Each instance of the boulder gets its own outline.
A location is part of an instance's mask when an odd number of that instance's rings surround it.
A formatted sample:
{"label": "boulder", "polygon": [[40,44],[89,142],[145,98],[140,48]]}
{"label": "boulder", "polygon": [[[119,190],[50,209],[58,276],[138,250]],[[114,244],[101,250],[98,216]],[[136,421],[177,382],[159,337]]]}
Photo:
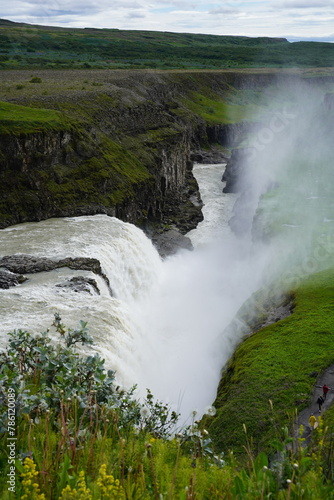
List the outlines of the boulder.
{"label": "boulder", "polygon": [[193,248],[190,238],[183,235],[178,231],[174,229],[171,229],[159,234],[155,234],[152,238],[152,242],[156,247],[161,257],[163,258],[176,253],[179,249],[183,249],[192,250]]}
{"label": "boulder", "polygon": [[28,279],[19,274],[14,273],[7,270],[0,270],[0,289],[8,289],[13,286],[15,286],[22,283]]}
{"label": "boulder", "polygon": [[100,292],[97,283],[94,279],[81,276],[76,276],[66,281],[63,283],[55,285],[60,288],[70,289],[71,290],[78,293],[88,293],[92,295],[98,294],[99,296]]}

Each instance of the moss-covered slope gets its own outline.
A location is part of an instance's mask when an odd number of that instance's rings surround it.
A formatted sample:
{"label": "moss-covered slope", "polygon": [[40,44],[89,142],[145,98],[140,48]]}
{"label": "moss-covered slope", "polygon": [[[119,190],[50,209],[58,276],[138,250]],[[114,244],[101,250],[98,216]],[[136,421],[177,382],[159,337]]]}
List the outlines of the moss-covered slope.
{"label": "moss-covered slope", "polygon": [[294,310],[292,315],[251,335],[240,344],[224,372],[218,390],[218,394],[214,404],[217,409],[216,417],[206,418],[205,424],[214,438],[218,450],[232,449],[240,453],[245,442],[244,424],[249,436],[253,437],[255,451],[269,449],[274,441],[281,439],[283,425],[292,426],[294,414],[308,405],[316,382],[315,373],[319,374],[334,362],[333,344],[334,340],[334,268],[311,276],[294,291]]}

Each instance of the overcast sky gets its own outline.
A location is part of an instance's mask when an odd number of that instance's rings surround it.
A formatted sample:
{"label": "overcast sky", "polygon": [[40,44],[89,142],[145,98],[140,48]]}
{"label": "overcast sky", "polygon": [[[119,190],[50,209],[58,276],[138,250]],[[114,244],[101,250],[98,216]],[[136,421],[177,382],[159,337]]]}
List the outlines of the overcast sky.
{"label": "overcast sky", "polygon": [[14,21],[53,26],[111,28],[162,31],[230,35],[286,37],[291,41],[305,39],[334,42],[334,0],[286,0],[224,1],[214,0],[204,3],[197,0],[15,0],[15,2],[1,2],[0,17]]}

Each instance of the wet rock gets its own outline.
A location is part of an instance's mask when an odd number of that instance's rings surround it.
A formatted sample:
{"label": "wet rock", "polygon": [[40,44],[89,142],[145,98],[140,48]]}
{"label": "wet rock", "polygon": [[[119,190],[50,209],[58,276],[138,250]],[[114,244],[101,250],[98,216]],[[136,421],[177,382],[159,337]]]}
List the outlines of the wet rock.
{"label": "wet rock", "polygon": [[108,286],[110,292],[112,294],[108,278],[103,272],[99,260],[87,257],[70,257],[58,260],[55,260],[44,257],[40,257],[24,254],[16,254],[18,255],[5,256],[0,259],[0,266],[13,273],[24,274],[30,274],[41,272],[51,271],[58,268],[67,267],[74,270],[82,270],[89,271],[102,277]]}
{"label": "wet rock", "polygon": [[240,179],[244,179],[245,173],[249,167],[249,159],[251,156],[252,151],[248,148],[241,148],[235,149],[232,152],[231,158],[228,160],[225,171],[221,180],[227,182],[223,190],[224,193],[237,193],[241,191]]}
{"label": "wet rock", "polygon": [[9,289],[10,287],[18,285],[22,283],[28,279],[23,276],[6,270],[0,270],[0,289]]}
{"label": "wet rock", "polygon": [[80,293],[85,292],[83,293],[88,293],[92,295],[96,294],[100,295],[100,292],[97,283],[94,279],[81,276],[77,276],[70,279],[63,283],[56,285],[57,287],[62,288],[69,289],[75,292]]}
{"label": "wet rock", "polygon": [[216,148],[212,146],[207,150],[201,149],[191,152],[190,160],[196,163],[205,164],[214,164],[225,163],[228,159],[226,153],[220,148]]}
{"label": "wet rock", "polygon": [[18,255],[5,256],[0,259],[0,266],[5,268],[12,272],[21,274],[28,273],[33,273],[49,271],[62,267],[68,267],[72,269],[86,270],[101,275],[102,273],[100,262],[96,259],[83,257],[73,258],[67,258],[59,260],[54,260],[49,258],[32,256],[33,255],[21,254],[16,254]]}
{"label": "wet rock", "polygon": [[159,253],[163,258],[169,255],[175,254],[178,250],[183,249],[192,250],[193,248],[190,238],[183,235],[178,231],[174,229],[171,229],[160,234],[157,234],[152,237],[152,242],[156,247]]}

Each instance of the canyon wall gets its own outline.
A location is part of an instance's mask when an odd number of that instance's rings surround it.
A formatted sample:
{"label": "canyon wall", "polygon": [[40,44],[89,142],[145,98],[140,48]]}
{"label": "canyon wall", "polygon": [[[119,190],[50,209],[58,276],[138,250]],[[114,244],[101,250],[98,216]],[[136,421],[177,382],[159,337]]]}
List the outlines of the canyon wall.
{"label": "canyon wall", "polygon": [[[0,135],[0,229],[18,223],[48,218],[88,214],[106,213],[145,228],[175,226],[184,234],[202,220],[201,203],[197,185],[192,173],[192,160],[200,161],[197,153],[203,151],[207,159],[212,144],[228,147],[242,131],[243,123],[209,123],[200,113],[189,106],[193,95],[209,95],[217,100],[221,100],[233,85],[245,85],[244,79],[232,73],[170,72],[120,72],[111,72],[103,88],[89,92],[65,93],[45,96],[36,94],[32,97],[7,98],[7,102],[37,108],[56,110],[65,117],[64,126],[53,130],[45,130],[37,123],[36,129],[28,132],[17,127]],[[257,75],[249,75],[249,86],[272,84],[273,75]],[[52,72],[52,79],[64,78],[63,72]],[[40,72],[45,81],[48,72]],[[103,72],[104,80],[109,72]]]}

